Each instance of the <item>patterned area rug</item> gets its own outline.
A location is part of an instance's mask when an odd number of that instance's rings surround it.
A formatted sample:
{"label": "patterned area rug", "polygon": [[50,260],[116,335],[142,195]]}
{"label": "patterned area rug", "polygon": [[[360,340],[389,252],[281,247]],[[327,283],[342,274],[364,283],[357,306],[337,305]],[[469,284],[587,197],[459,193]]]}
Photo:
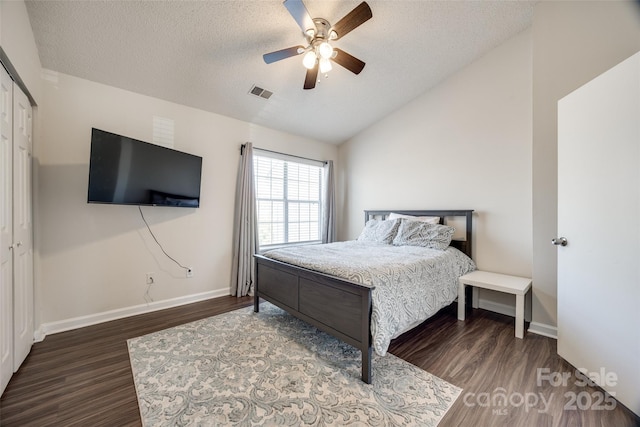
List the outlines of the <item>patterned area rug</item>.
{"label": "patterned area rug", "polygon": [[270,304],[264,302],[258,315],[249,307],[129,340],[128,345],[143,426],[307,425],[320,426],[342,425],[375,426],[406,425],[435,426],[461,393],[460,389],[390,354],[373,358],[373,385],[367,385],[360,380],[360,351],[301,321]]}

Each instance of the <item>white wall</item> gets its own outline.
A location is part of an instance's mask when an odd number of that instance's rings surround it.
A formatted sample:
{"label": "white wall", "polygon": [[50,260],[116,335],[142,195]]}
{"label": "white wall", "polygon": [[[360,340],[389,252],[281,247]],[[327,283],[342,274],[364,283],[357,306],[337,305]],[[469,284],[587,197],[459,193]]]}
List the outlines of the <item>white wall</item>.
{"label": "white wall", "polygon": [[[208,295],[228,295],[230,286],[233,216],[236,178],[240,144],[252,141],[254,146],[312,158],[337,160],[337,147],[218,115],[61,74],[47,71],[43,75],[43,101],[40,109],[42,133],[36,166],[39,178],[39,220],[36,237],[41,261],[40,288],[43,295],[42,318],[46,331],[72,326],[67,320],[113,310],[121,310],[145,303],[145,273],[154,272],[157,280],[149,292],[155,301],[164,301],[204,293]],[[175,148],[204,157],[200,209],[144,207],[146,218],[167,252],[183,264],[194,269],[194,277],[186,280],[184,271],[164,256],[148,234],[136,207],[86,203],[91,128],[95,127],[145,141],[151,141],[153,115],[175,120]]]}
{"label": "white wall", "polygon": [[[503,273],[530,276],[532,263],[531,172],[532,131],[531,112],[532,92],[531,31],[524,31],[372,127],[340,146],[339,186],[341,223],[339,231],[341,239],[355,238],[363,227],[363,209],[474,209],[474,257],[479,268]],[[492,295],[497,302],[512,304],[511,299]]]}
{"label": "white wall", "polygon": [[40,78],[40,74],[41,66],[25,3],[22,1],[0,1],[0,45],[7,56],[18,73],[20,78],[24,83],[28,91],[38,104],[41,95]]}
{"label": "white wall", "polygon": [[535,9],[533,28],[533,257],[533,329],[553,335],[557,322],[557,249],[550,244],[551,239],[562,232],[557,226],[557,102],[566,95],[633,54],[640,50],[640,2],[539,2]]}

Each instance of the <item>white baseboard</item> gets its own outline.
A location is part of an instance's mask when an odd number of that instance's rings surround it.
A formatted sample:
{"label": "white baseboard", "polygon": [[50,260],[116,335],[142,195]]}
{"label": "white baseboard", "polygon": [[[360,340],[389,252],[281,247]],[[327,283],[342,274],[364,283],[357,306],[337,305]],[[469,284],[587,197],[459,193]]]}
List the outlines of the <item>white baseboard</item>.
{"label": "white baseboard", "polygon": [[43,341],[46,336],[46,335],[44,332],[43,325],[40,325],[40,326],[38,329],[34,330],[34,343]]}
{"label": "white baseboard", "polygon": [[527,331],[535,334],[545,336],[550,338],[557,339],[557,327],[540,323],[535,322],[531,322]]}
{"label": "white baseboard", "polygon": [[34,341],[37,342],[44,340],[47,335],[80,328],[136,315],[148,313],[164,309],[183,305],[223,296],[229,295],[229,289],[223,289],[190,295],[128,307],[108,311],[69,319],[42,324],[39,328],[34,331]]}
{"label": "white baseboard", "polygon": [[[479,299],[479,308],[485,309],[490,311],[509,316],[515,317],[515,307],[510,305],[495,302],[489,300]],[[539,335],[545,336],[550,338],[557,339],[557,327],[536,322],[530,322],[529,327],[526,331]]]}

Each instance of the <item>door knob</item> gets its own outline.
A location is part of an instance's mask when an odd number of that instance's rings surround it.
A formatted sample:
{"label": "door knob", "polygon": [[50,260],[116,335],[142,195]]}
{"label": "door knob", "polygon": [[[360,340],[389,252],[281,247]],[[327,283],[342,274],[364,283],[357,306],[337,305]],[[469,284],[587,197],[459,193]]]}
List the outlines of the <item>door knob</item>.
{"label": "door knob", "polygon": [[553,245],[560,246],[567,246],[568,242],[566,238],[564,237],[558,237],[560,238],[555,238],[551,241]]}

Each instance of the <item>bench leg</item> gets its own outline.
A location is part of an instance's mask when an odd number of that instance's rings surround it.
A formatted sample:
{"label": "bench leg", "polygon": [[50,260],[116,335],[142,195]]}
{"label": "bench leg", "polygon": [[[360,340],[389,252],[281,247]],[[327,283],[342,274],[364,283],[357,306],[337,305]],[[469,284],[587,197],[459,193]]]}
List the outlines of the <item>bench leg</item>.
{"label": "bench leg", "polygon": [[473,287],[472,290],[472,308],[476,308],[475,309],[479,308],[479,290],[477,287]]}
{"label": "bench leg", "polygon": [[458,292],[458,320],[464,321],[465,319],[465,286],[467,286],[463,283],[459,283]]}
{"label": "bench leg", "polygon": [[524,305],[525,295],[516,294],[516,308],[515,331],[515,337],[522,339],[524,335]]}

